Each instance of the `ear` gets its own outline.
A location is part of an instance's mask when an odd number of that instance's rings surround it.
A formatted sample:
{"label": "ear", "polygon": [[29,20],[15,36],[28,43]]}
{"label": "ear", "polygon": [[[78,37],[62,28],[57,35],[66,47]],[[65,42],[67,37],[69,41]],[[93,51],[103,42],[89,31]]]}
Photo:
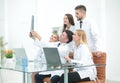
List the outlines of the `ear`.
{"label": "ear", "polygon": [[82,13],[85,17],[86,13],[85,10],[84,12],[83,10]]}

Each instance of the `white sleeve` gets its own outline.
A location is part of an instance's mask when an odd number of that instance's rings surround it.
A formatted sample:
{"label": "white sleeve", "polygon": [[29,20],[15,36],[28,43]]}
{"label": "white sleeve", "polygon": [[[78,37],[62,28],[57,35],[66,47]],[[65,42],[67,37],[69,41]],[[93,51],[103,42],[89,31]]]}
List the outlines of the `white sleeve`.
{"label": "white sleeve", "polygon": [[79,48],[78,49],[74,54],[74,60],[71,60],[72,63],[78,63],[80,65],[87,65],[91,64],[91,57],[90,52],[87,46],[82,46]]}
{"label": "white sleeve", "polygon": [[73,52],[74,50],[75,45],[73,41],[71,42],[69,42],[68,46],[69,52]]}
{"label": "white sleeve", "polygon": [[50,46],[50,43],[43,40],[39,41],[40,40],[36,40],[34,41],[34,45],[35,45],[39,47],[46,47]]}
{"label": "white sleeve", "polygon": [[71,63],[79,65],[83,65],[81,61],[76,60],[72,59],[71,62]]}
{"label": "white sleeve", "polygon": [[92,36],[94,43],[94,50],[92,51],[102,51],[102,49],[101,38],[97,28],[98,28],[96,23],[92,21],[91,22],[91,27],[90,32]]}

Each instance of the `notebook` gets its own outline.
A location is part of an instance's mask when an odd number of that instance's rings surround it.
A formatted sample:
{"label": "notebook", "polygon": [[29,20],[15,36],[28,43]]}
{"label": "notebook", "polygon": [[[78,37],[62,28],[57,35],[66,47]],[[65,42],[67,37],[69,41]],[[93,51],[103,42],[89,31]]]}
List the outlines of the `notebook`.
{"label": "notebook", "polygon": [[16,64],[21,65],[27,65],[28,57],[27,56],[24,48],[13,48],[14,54],[15,52]]}
{"label": "notebook", "polygon": [[43,47],[43,49],[47,63],[47,67],[50,68],[60,68],[68,66],[73,66],[75,64],[68,63],[62,64],[61,62],[59,53],[57,48],[47,47]]}

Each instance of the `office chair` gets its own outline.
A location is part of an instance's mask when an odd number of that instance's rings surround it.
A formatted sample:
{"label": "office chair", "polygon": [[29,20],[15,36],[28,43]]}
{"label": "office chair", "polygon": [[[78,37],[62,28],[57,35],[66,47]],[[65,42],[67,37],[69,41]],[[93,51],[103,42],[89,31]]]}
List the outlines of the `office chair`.
{"label": "office chair", "polygon": [[106,53],[104,53],[106,52],[102,53],[101,57],[96,57],[94,53],[92,53],[93,57],[93,60],[96,65],[97,72],[97,76],[96,81],[92,81],[80,82],[76,82],[79,83],[105,83],[106,75]]}

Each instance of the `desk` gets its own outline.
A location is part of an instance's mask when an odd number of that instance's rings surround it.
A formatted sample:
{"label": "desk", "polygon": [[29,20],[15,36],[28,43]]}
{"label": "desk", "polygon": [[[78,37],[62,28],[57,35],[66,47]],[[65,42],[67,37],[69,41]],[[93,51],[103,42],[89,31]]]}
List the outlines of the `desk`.
{"label": "desk", "polygon": [[59,70],[63,69],[62,70],[64,69],[64,80],[65,82],[63,83],[68,83],[68,68],[75,68],[79,67],[80,68],[92,66],[97,66],[97,67],[101,66],[105,66],[105,64],[99,64],[93,65],[95,64],[91,65],[83,66],[79,66],[65,67],[57,69],[58,68],[47,68],[47,65],[45,63],[41,64],[35,65],[36,62],[28,62],[28,66],[24,67],[26,66],[19,65],[14,63],[10,64],[12,63],[8,64],[0,64],[0,69],[12,70],[13,71],[22,72],[23,74],[23,83],[31,83],[28,81],[28,77],[31,73],[36,72],[43,72],[48,71]]}
{"label": "desk", "polygon": [[[31,73],[36,72],[42,72],[49,71],[63,69],[61,68],[56,69],[58,68],[47,68],[47,65],[45,63],[41,64],[37,64],[36,66],[36,62],[30,61],[29,63],[28,61],[28,66],[24,67],[26,66],[19,65],[14,63],[4,64],[0,64],[0,69],[10,70],[19,72],[23,73],[23,83],[30,83],[28,79],[28,77]],[[38,65],[39,65],[39,66],[38,67]]]}

